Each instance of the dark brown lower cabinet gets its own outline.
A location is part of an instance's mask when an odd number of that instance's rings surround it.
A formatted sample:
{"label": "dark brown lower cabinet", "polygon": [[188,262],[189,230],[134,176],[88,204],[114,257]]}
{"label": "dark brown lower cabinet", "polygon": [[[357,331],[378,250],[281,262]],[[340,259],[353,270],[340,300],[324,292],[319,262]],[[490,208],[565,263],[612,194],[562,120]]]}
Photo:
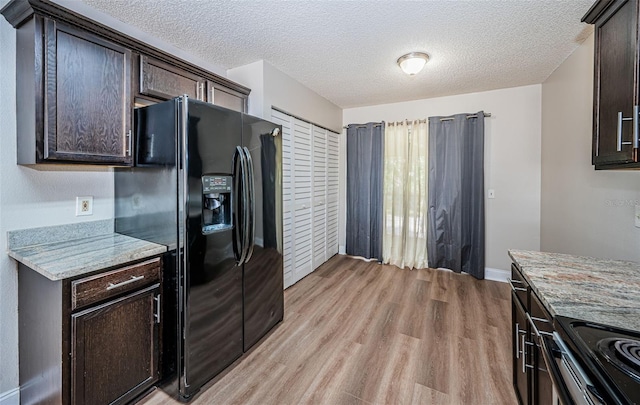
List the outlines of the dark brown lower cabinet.
{"label": "dark brown lower cabinet", "polygon": [[72,382],[72,404],[107,404],[136,396],[154,383],[158,375],[158,333],[160,292],[159,283],[140,291],[72,315],[72,353],[71,360]]}
{"label": "dark brown lower cabinet", "polygon": [[552,404],[553,396],[553,388],[551,378],[547,370],[542,354],[539,334],[551,333],[553,330],[550,316],[530,288],[516,266],[512,266],[512,277],[510,281],[512,289],[512,326],[513,384],[517,399],[520,405],[545,405]]}
{"label": "dark brown lower cabinet", "polygon": [[515,295],[516,294],[512,294],[512,330],[513,342],[512,349],[513,355],[513,381],[515,392],[520,405],[524,405],[529,404],[529,375],[527,367],[528,354],[523,349],[529,340],[526,313],[522,305]]}
{"label": "dark brown lower cabinet", "polygon": [[541,339],[537,334],[550,334],[553,332],[552,319],[539,301],[535,293],[531,292],[529,310],[529,324],[531,331],[532,344],[531,348],[532,380],[532,403],[543,405],[552,404],[553,398],[553,387],[551,377],[547,369],[546,364],[542,355]]}
{"label": "dark brown lower cabinet", "polygon": [[161,302],[162,258],[154,258],[64,280],[51,280],[20,263],[18,275],[19,323],[20,401],[25,404],[121,404],[130,402],[150,388],[160,379],[159,354],[161,350],[162,321]]}

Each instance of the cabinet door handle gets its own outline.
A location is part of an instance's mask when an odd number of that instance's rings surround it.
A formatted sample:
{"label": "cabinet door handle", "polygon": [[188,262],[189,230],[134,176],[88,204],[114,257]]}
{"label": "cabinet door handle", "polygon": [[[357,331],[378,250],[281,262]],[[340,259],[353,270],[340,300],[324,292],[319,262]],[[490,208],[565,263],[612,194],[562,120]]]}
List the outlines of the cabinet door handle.
{"label": "cabinet door handle", "polygon": [[522,337],[522,343],[521,341],[522,347],[522,373],[526,373],[527,368],[531,369],[535,368],[531,365],[526,364],[526,359],[527,355],[526,348],[526,344],[528,344],[532,345],[532,343],[530,342],[525,342],[526,335],[524,334],[520,337]]}
{"label": "cabinet door handle", "polygon": [[640,146],[639,145],[640,139],[639,141],[640,133],[639,122],[640,106],[636,105],[635,104],[633,111],[633,148],[636,149]]}
{"label": "cabinet door handle", "polygon": [[512,291],[516,292],[519,291],[526,292],[527,290],[527,288],[515,287],[513,283],[516,282],[522,284],[522,282],[521,281],[513,280],[509,278],[507,280],[512,290]]}
{"label": "cabinet door handle", "polygon": [[515,335],[516,353],[516,359],[518,359],[520,354],[519,343],[519,334],[520,336],[519,329],[519,325],[517,322],[515,325]]}
{"label": "cabinet door handle", "polygon": [[[623,113],[620,111],[618,112],[617,129],[617,150],[619,153],[622,149],[622,145],[630,145],[633,143],[631,142],[622,142],[622,131],[623,121],[627,121],[634,120],[634,118],[632,117],[626,117],[628,118],[623,117]],[[634,127],[634,132],[636,132],[635,129]]]}
{"label": "cabinet door handle", "polygon": [[534,321],[549,323],[548,319],[533,317],[528,313],[526,313],[526,316],[528,320],[531,325],[534,332],[537,337],[541,337],[541,335],[552,336],[553,336],[553,334],[545,331],[540,331]]}
{"label": "cabinet door handle", "polygon": [[522,339],[522,349],[523,347],[522,354],[522,372],[523,374],[526,373],[526,367],[525,369],[526,361],[525,363],[526,356],[525,337],[524,333],[521,337]]}
{"label": "cabinet door handle", "polygon": [[127,131],[126,138],[126,152],[125,150],[126,156],[131,156],[132,144],[132,131],[131,129]]}
{"label": "cabinet door handle", "polygon": [[119,283],[113,284],[114,283],[109,283],[106,289],[107,291],[121,287],[125,285],[133,283],[140,280],[144,279],[144,275],[140,275],[142,276],[133,276],[128,280]]}
{"label": "cabinet door handle", "polygon": [[156,310],[154,314],[154,319],[156,321],[154,322],[159,324],[161,319],[161,294],[158,294],[154,299],[156,306]]}

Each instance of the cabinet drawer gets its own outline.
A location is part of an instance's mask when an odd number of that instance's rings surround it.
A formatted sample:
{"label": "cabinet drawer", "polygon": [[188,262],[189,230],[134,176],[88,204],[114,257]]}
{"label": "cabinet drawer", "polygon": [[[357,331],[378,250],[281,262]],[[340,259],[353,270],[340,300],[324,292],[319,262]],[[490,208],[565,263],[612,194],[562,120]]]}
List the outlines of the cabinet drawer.
{"label": "cabinet drawer", "polygon": [[130,291],[160,280],[161,258],[156,258],[147,261],[115,270],[73,281],[71,285],[71,301],[72,310],[115,296],[124,292]]}
{"label": "cabinet drawer", "polygon": [[528,284],[516,266],[513,263],[511,266],[511,277],[509,283],[515,295],[519,300],[521,304],[525,310],[529,308],[528,295]]}

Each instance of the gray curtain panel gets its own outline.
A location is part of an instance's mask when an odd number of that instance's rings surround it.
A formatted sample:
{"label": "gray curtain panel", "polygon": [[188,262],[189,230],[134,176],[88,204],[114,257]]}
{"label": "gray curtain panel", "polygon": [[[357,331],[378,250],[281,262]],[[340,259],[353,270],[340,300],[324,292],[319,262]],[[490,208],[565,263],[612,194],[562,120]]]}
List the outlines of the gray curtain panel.
{"label": "gray curtain panel", "polygon": [[345,248],[348,255],[361,256],[369,259],[374,258],[382,261],[382,227],[383,213],[382,209],[383,199],[383,137],[384,127],[383,123],[369,123],[364,125],[352,124],[347,127],[347,199],[346,222],[346,244]]}
{"label": "gray curtain panel", "polygon": [[429,117],[429,124],[428,230],[427,245],[429,266],[447,268],[457,272],[463,271],[479,279],[484,279],[485,267],[484,161],[484,112],[477,113],[477,118],[467,118],[467,114],[457,114],[450,120],[441,120],[442,117]]}

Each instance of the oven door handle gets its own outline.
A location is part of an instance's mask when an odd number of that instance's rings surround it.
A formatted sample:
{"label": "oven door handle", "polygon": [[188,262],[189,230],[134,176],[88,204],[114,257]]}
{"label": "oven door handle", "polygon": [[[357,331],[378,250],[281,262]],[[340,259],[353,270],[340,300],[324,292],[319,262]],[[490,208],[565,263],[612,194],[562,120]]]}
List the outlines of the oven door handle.
{"label": "oven door handle", "polygon": [[574,405],[574,402],[565,384],[557,363],[556,360],[561,357],[560,349],[555,342],[552,336],[545,335],[541,335],[540,338],[542,352],[542,356],[546,365],[550,377],[559,400],[562,405]]}

